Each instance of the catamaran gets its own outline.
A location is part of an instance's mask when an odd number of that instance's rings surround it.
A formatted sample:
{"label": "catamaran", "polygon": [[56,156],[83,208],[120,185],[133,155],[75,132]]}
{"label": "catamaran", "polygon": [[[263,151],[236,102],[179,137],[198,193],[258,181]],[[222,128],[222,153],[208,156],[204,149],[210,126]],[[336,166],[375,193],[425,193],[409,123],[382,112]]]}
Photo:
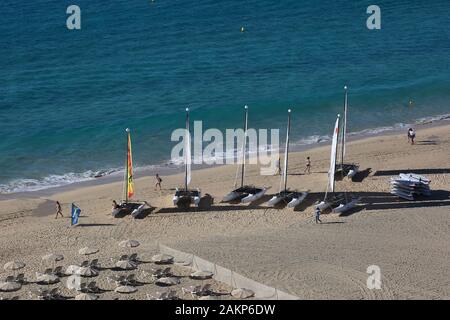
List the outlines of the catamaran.
{"label": "catamaran", "polygon": [[[324,200],[316,206],[321,210],[323,210],[328,208],[332,208],[332,211],[336,213],[341,213],[346,211],[352,208],[356,205],[359,200],[358,198],[352,199],[351,201],[347,201],[347,196],[345,193],[342,195],[337,195],[335,192],[335,182],[336,164],[340,122],[340,115],[338,115],[335,124],[332,141],[331,147],[330,164],[330,168],[328,174],[328,182],[327,189],[325,195]],[[329,197],[330,192],[334,196],[330,198]]]}
{"label": "catamaran", "polygon": [[[234,190],[228,194],[223,198],[222,202],[230,202],[241,198],[241,203],[249,203],[256,200],[261,198],[267,190],[267,188],[262,188],[249,185],[244,185],[245,168],[246,152],[247,132],[248,128],[248,106],[244,106],[244,136],[242,148],[242,153],[241,176],[241,182],[240,187]],[[236,169],[239,170],[239,167]]]}
{"label": "catamaran", "polygon": [[295,207],[301,203],[306,197],[308,193],[306,192],[301,192],[291,191],[287,188],[288,166],[289,145],[289,141],[291,120],[291,111],[289,108],[288,113],[288,120],[286,138],[285,150],[284,167],[283,174],[281,180],[282,186],[283,184],[282,190],[280,186],[280,192],[275,195],[268,201],[268,205],[274,206],[281,202],[287,203],[287,207],[291,208]]}
{"label": "catamaran", "polygon": [[184,188],[177,188],[173,199],[173,204],[180,208],[188,208],[192,204],[198,206],[200,202],[201,198],[201,193],[200,189],[189,189],[188,186],[191,180],[191,143],[189,113],[189,108],[186,108],[186,125],[184,141],[184,159],[185,171]]}
{"label": "catamaran", "polygon": [[336,166],[335,174],[342,177],[346,176],[351,179],[355,176],[359,169],[359,165],[352,163],[348,164],[344,163],[344,159],[346,151],[346,142],[347,124],[348,102],[348,87],[344,86],[345,93],[344,102],[344,111],[343,124],[341,138],[341,158],[340,165]]}
{"label": "catamaran", "polygon": [[131,133],[129,128],[126,129],[127,139],[127,151],[125,164],[125,168],[123,188],[123,197],[120,203],[117,208],[113,208],[112,213],[113,217],[117,217],[121,215],[130,213],[135,218],[139,216],[144,210],[150,208],[147,202],[132,202],[130,201],[134,195],[133,168],[132,152],[131,143]]}

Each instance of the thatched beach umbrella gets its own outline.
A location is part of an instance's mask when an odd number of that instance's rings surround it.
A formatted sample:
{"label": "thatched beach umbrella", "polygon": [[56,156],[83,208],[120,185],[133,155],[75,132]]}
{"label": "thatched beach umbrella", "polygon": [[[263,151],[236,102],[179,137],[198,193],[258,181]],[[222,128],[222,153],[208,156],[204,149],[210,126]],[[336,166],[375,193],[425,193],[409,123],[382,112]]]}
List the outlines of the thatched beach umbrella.
{"label": "thatched beach umbrella", "polygon": [[152,260],[154,263],[161,264],[168,264],[173,262],[174,257],[170,255],[166,254],[157,254],[153,256],[152,255]]}
{"label": "thatched beach umbrella", "polygon": [[37,274],[37,275],[36,279],[38,283],[53,284],[59,282],[59,277],[55,275],[51,274]]}
{"label": "thatched beach umbrella", "polygon": [[66,268],[65,273],[67,275],[73,275],[77,274],[79,270],[81,267],[77,265],[70,265]]}
{"label": "thatched beach umbrella", "polygon": [[9,261],[11,262],[7,262],[4,266],[4,270],[8,271],[12,271],[14,272],[14,276],[16,275],[16,271],[21,269],[25,267],[25,263],[24,263],[20,261]]}
{"label": "thatched beach umbrella", "polygon": [[124,240],[119,243],[119,246],[125,248],[134,248],[139,246],[141,244],[136,240]]}
{"label": "thatched beach umbrella", "polygon": [[79,249],[78,253],[81,255],[89,255],[93,254],[98,253],[99,250],[95,248],[89,247],[86,247]]}
{"label": "thatched beach umbrella", "polygon": [[15,271],[21,269],[25,267],[25,263],[24,263],[20,261],[9,261],[11,262],[7,262],[4,266],[4,270],[9,271]]}
{"label": "thatched beach umbrella", "polygon": [[86,293],[82,293],[75,296],[75,300],[97,300],[98,298],[98,296],[93,294]]}
{"label": "thatched beach umbrella", "polygon": [[168,286],[177,285],[181,282],[180,281],[178,278],[172,277],[163,277],[156,280],[155,284],[162,286]]}
{"label": "thatched beach umbrella", "polygon": [[243,299],[249,298],[254,296],[255,293],[252,290],[244,288],[239,288],[232,290],[231,295],[236,298]]}
{"label": "thatched beach umbrella", "polygon": [[48,263],[52,263],[53,269],[55,266],[56,262],[60,261],[64,259],[63,255],[59,254],[50,253],[42,257],[42,260]]}
{"label": "thatched beach umbrella", "polygon": [[118,293],[123,293],[127,294],[136,292],[137,290],[137,288],[132,286],[124,285],[126,286],[121,286],[117,287],[114,291]]}
{"label": "thatched beach umbrella", "polygon": [[0,291],[6,292],[10,292],[19,290],[21,288],[21,284],[17,282],[1,282],[0,285]]}
{"label": "thatched beach umbrella", "polygon": [[91,267],[89,266],[87,267],[81,267],[77,270],[76,274],[85,277],[93,277],[98,276],[99,272]]}
{"label": "thatched beach umbrella", "polygon": [[129,260],[121,260],[117,262],[116,261],[115,266],[118,268],[125,270],[130,270],[135,269],[137,268],[137,264]]}
{"label": "thatched beach umbrella", "polygon": [[199,300],[219,300],[221,299],[217,296],[216,296],[206,295],[208,296],[203,296],[199,297]]}
{"label": "thatched beach umbrella", "polygon": [[190,278],[200,280],[204,280],[209,279],[213,277],[213,273],[209,271],[197,271],[191,274],[190,273]]}

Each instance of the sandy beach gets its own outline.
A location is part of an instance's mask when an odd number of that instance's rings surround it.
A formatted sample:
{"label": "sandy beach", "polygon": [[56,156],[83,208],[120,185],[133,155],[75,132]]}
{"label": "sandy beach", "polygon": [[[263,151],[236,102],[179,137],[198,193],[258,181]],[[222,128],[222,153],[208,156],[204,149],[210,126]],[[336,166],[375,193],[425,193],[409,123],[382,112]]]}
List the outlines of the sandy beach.
{"label": "sandy beach", "polygon": [[[107,266],[111,258],[127,252],[116,244],[123,239],[135,239],[143,244],[134,251],[143,256],[152,256],[156,241],[214,262],[259,282],[279,289],[303,299],[450,299],[450,279],[448,272],[450,261],[450,125],[417,129],[416,145],[407,144],[406,134],[383,135],[350,142],[347,146],[347,159],[360,165],[361,171],[353,182],[345,179],[336,183],[337,192],[346,191],[361,197],[361,202],[356,209],[344,214],[323,214],[321,226],[314,223],[313,204],[322,199],[326,187],[330,145],[290,154],[289,187],[300,191],[311,190],[303,206],[296,209],[276,209],[267,207],[262,200],[267,201],[270,195],[278,192],[280,176],[260,176],[258,166],[248,166],[247,181],[256,185],[271,187],[263,199],[249,205],[233,205],[219,203],[223,196],[233,188],[236,167],[229,165],[193,171],[191,186],[213,196],[215,200],[210,209],[181,212],[172,205],[173,188],[183,183],[182,175],[163,176],[163,191],[154,191],[154,176],[135,179],[136,199],[148,201],[154,208],[150,214],[142,219],[133,219],[129,216],[117,220],[110,215],[112,199],[120,200],[123,184],[118,182],[59,192],[44,198],[32,196],[0,201],[0,261],[2,265],[11,260],[21,260],[28,264],[22,271],[32,280],[36,271],[44,271],[41,256],[51,252],[64,254],[63,266],[83,261],[77,250],[87,245],[96,247],[101,251],[94,257]],[[416,201],[406,201],[389,194],[389,179],[401,173],[413,172],[426,175],[431,181],[432,196]],[[381,268],[382,286],[380,290],[369,290],[366,285],[368,275],[366,271],[371,264]],[[82,210],[80,225],[70,228],[70,205],[74,201]],[[140,299],[157,289],[149,286],[126,298]],[[55,200],[62,202],[65,217],[54,220]],[[312,174],[304,174],[305,160],[308,155],[312,161]],[[26,300],[28,288],[12,294]],[[108,293],[105,297],[111,299],[124,297]],[[108,286],[104,279],[96,279],[102,286]],[[4,270],[1,277],[7,277]]]}

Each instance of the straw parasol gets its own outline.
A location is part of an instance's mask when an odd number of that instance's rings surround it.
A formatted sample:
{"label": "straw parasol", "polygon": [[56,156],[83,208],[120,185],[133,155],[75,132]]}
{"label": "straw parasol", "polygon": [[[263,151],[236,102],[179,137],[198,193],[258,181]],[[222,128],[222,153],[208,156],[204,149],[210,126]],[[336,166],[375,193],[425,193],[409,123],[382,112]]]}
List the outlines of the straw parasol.
{"label": "straw parasol", "polygon": [[134,248],[139,246],[141,244],[136,240],[124,240],[119,243],[119,246],[125,248]]}
{"label": "straw parasol", "polygon": [[25,263],[24,263],[20,261],[9,261],[11,262],[7,262],[4,266],[4,270],[9,271],[15,271],[21,269],[25,267]]}
{"label": "straw parasol", "polygon": [[59,277],[55,276],[57,275],[49,274],[37,274],[37,275],[36,279],[38,283],[53,284],[59,282]]}
{"label": "straw parasol", "polygon": [[216,296],[206,295],[208,296],[203,296],[199,297],[199,300],[219,300],[221,299],[217,296]]}
{"label": "straw parasol", "polygon": [[1,282],[0,285],[0,291],[9,292],[16,291],[20,289],[21,289],[21,284],[17,282]]}
{"label": "straw parasol", "polygon": [[95,248],[89,247],[86,247],[79,249],[78,253],[81,255],[91,255],[97,253],[98,253],[99,250]]}
{"label": "straw parasol", "polygon": [[121,269],[126,270],[136,269],[137,265],[137,264],[129,260],[121,260],[115,263],[115,265],[116,267]]}
{"label": "straw parasol", "polygon": [[137,288],[132,286],[124,285],[126,286],[121,286],[117,287],[114,291],[118,293],[123,293],[127,294],[136,292],[137,290]]}
{"label": "straw parasol", "polygon": [[51,262],[53,266],[54,269],[56,262],[60,261],[64,259],[63,255],[59,254],[50,253],[42,257],[42,260],[46,262]]}
{"label": "straw parasol", "polygon": [[174,258],[173,256],[166,254],[157,254],[153,256],[152,255],[152,260],[154,263],[161,264],[165,264],[172,263]]}
{"label": "straw parasol", "polygon": [[172,277],[163,277],[156,280],[155,284],[162,286],[168,286],[177,285],[181,282],[180,281],[178,278]]}
{"label": "straw parasol", "polygon": [[190,273],[190,278],[200,280],[204,280],[209,279],[213,277],[213,273],[209,271],[197,271],[191,274]]}
{"label": "straw parasol", "polygon": [[47,262],[56,262],[60,261],[64,259],[63,255],[59,254],[50,253],[42,257],[42,261],[43,260]]}
{"label": "straw parasol", "polygon": [[85,277],[93,277],[98,276],[99,272],[91,267],[89,266],[87,267],[81,267],[77,270],[76,274]]}
{"label": "straw parasol", "polygon": [[98,296],[93,294],[86,293],[82,293],[75,296],[75,300],[97,300],[98,298]]}
{"label": "straw parasol", "polygon": [[254,296],[255,293],[252,290],[244,288],[239,288],[232,290],[231,295],[236,298],[243,299],[249,298]]}
{"label": "straw parasol", "polygon": [[11,262],[7,262],[4,266],[4,270],[8,271],[12,271],[14,272],[14,276],[16,275],[16,271],[25,267],[25,263],[24,263],[20,261],[9,261]]}
{"label": "straw parasol", "polygon": [[67,275],[73,275],[78,274],[79,270],[82,267],[75,265],[70,265],[66,268],[65,273]]}

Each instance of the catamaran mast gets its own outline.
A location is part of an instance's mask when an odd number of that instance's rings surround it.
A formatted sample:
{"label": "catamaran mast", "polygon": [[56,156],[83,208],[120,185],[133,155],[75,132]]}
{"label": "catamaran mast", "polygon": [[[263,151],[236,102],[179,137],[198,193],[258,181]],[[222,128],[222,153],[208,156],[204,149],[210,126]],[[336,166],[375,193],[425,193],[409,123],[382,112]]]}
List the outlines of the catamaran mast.
{"label": "catamaran mast", "polygon": [[288,121],[286,139],[285,153],[284,170],[283,174],[284,176],[284,190],[287,190],[287,183],[288,165],[289,146],[290,122],[291,110],[291,109],[289,109],[288,112]]}
{"label": "catamaran mast", "polygon": [[248,107],[246,104],[244,108],[245,109],[244,118],[244,137],[242,155],[241,175],[241,187],[245,186],[244,185],[245,166],[246,150],[247,135],[248,123]]}
{"label": "catamaran mast", "polygon": [[[185,191],[189,190],[188,189],[188,164],[189,158],[188,160],[188,155],[190,155],[190,150],[185,150]],[[185,139],[190,139],[189,117],[189,108],[186,108],[186,134]],[[185,143],[185,149],[190,148],[190,141],[186,142]]]}
{"label": "catamaran mast", "polygon": [[344,161],[345,151],[346,137],[347,117],[348,100],[347,89],[348,89],[347,86],[344,86],[345,93],[344,104],[344,114],[343,121],[342,134],[341,153],[341,170],[343,170]]}
{"label": "catamaran mast", "polygon": [[129,169],[128,152],[128,141],[130,133],[130,129],[128,128],[126,128],[127,137],[126,148],[127,152],[126,153],[126,161],[124,179],[124,197],[125,203],[128,203],[128,173]]}
{"label": "catamaran mast", "polygon": [[[338,115],[338,117],[336,127],[337,133],[339,133],[340,121],[340,115]],[[333,175],[332,180],[333,178],[333,185],[332,192],[334,195],[335,185],[335,179],[334,175],[335,173],[333,170]],[[335,157],[334,159],[334,163],[336,163],[337,159],[337,152],[335,152],[334,157]],[[336,148],[337,150],[337,145]],[[337,144],[337,141],[336,142]]]}

